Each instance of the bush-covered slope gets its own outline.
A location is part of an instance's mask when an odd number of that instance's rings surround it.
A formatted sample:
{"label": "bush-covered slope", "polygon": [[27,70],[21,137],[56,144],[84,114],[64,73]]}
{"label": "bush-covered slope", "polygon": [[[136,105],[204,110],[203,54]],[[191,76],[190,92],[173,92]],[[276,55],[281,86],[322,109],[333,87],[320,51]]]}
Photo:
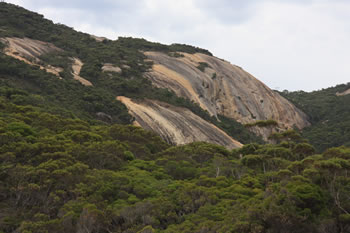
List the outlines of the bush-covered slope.
{"label": "bush-covered slope", "polygon": [[345,145],[350,146],[350,95],[340,95],[338,94],[350,89],[350,83],[334,87],[311,92],[310,93],[301,91],[293,92],[285,92],[281,93],[284,97],[288,99],[305,112],[310,117],[311,126],[302,130],[302,135],[310,141],[320,152],[330,147]]}
{"label": "bush-covered slope", "polygon": [[2,88],[0,99],[0,211],[0,232],[173,232],[348,232],[350,228],[350,202],[348,198],[350,183],[348,175],[350,168],[350,148],[342,147],[329,149],[323,154],[316,155],[313,147],[303,142],[295,142],[290,138],[276,145],[247,144],[243,148],[229,151],[222,147],[205,143],[195,143],[183,146],[171,147],[153,134],[134,126],[110,125],[95,125],[83,120],[48,113],[45,109],[28,104],[18,104],[20,96],[35,99],[39,96]]}

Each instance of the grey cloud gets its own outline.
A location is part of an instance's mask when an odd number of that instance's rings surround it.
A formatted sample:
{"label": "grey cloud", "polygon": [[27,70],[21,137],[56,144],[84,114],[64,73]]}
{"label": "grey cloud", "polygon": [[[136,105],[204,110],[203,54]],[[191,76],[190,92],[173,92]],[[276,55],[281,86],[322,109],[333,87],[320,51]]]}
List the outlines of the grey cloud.
{"label": "grey cloud", "polygon": [[253,11],[254,5],[258,2],[255,0],[245,0],[247,1],[242,0],[238,1],[222,0],[213,1],[209,0],[194,0],[195,5],[200,9],[205,12],[210,17],[223,23],[228,24],[234,23],[235,24],[240,23],[250,18],[254,13],[254,9]]}
{"label": "grey cloud", "polygon": [[25,5],[30,5],[35,8],[48,7],[53,7],[59,9],[64,9],[66,8],[71,9],[75,9],[93,11],[104,11],[104,10],[108,11],[118,9],[129,9],[137,8],[137,3],[136,5],[133,1],[125,0],[115,0],[117,1],[109,0],[90,1],[78,0],[63,1],[55,0],[49,0],[51,1],[43,0],[31,0],[29,1],[24,1]]}
{"label": "grey cloud", "polygon": [[68,1],[52,0],[49,1],[45,0],[24,0],[23,3],[31,9],[35,11],[44,12],[53,9],[60,14],[65,14],[66,18],[59,19],[58,23],[63,23],[68,25],[72,24],[72,21],[76,22],[80,21],[80,24],[88,24],[97,28],[108,28],[117,31],[132,31],[142,27],[141,25],[145,24],[146,19],[142,19],[142,12],[145,6],[145,0],[140,0],[135,3],[134,1],[126,0],[104,0],[96,1],[72,0]]}
{"label": "grey cloud", "polygon": [[[195,5],[209,16],[223,24],[238,24],[242,23],[251,18],[255,14],[258,9],[257,7],[261,4],[269,3],[279,3],[302,4],[310,4],[315,1],[321,1],[319,0],[269,0],[265,1],[257,0],[218,0],[214,1],[210,0],[194,0]],[[338,1],[346,1],[344,0],[335,0]]]}

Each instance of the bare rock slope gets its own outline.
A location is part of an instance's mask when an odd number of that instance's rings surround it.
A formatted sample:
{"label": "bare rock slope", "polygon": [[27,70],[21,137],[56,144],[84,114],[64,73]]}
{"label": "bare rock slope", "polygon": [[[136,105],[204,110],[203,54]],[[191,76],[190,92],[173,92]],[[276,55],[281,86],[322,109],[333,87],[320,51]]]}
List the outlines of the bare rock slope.
{"label": "bare rock slope", "polygon": [[[179,56],[174,57],[160,52],[145,52],[145,54],[154,64],[151,71],[147,72],[145,76],[152,81],[155,86],[172,90],[179,96],[187,98],[197,103],[211,114],[215,116],[219,114],[235,119],[242,123],[250,123],[259,120],[263,120],[272,119],[277,121],[280,129],[286,129],[294,126],[300,129],[308,125],[307,116],[300,110],[291,103],[277,93],[268,88],[267,86],[242,69],[218,58],[199,53],[193,54],[183,53]],[[262,129],[261,134],[266,137]]]}
{"label": "bare rock slope", "polygon": [[78,81],[83,85],[88,86],[93,86],[93,84],[89,81],[85,79],[80,76],[80,72],[83,65],[83,63],[80,59],[76,58],[72,58],[73,63],[72,66],[72,70],[73,78]]}
{"label": "bare rock slope", "polygon": [[126,105],[129,110],[129,112],[135,119],[134,124],[141,126],[141,127],[155,132],[161,136],[166,141],[172,144],[179,145],[199,141],[203,141],[222,145],[230,149],[240,147],[243,145],[234,139],[233,139],[220,129],[199,117],[187,109],[173,106],[169,104],[153,100],[149,100],[135,101],[123,96],[120,96],[116,98]]}
{"label": "bare rock slope", "polygon": [[103,63],[102,70],[104,72],[110,72],[121,73],[122,71],[122,69],[121,68],[110,63],[105,63],[104,65]]}
{"label": "bare rock slope", "polygon": [[0,41],[4,42],[7,45],[4,51],[5,54],[12,57],[22,61],[28,64],[37,66],[41,69],[46,70],[46,71],[55,75],[60,78],[59,73],[64,70],[59,67],[55,67],[50,65],[46,66],[41,65],[42,62],[39,58],[41,55],[52,52],[63,51],[50,43],[40,41],[27,38],[12,38],[6,37],[8,38],[0,38]]}

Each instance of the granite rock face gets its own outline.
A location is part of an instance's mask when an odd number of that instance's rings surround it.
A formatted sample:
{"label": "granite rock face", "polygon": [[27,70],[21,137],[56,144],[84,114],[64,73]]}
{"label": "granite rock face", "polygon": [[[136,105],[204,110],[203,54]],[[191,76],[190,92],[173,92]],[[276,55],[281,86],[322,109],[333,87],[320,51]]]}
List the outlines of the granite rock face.
{"label": "granite rock face", "polygon": [[159,135],[166,141],[171,144],[178,145],[199,141],[203,141],[221,145],[231,149],[241,147],[241,143],[233,139],[220,129],[196,115],[186,108],[177,107],[163,102],[152,100],[141,100],[136,101],[126,97],[120,96],[116,98],[126,105],[130,113],[135,119],[134,124],[155,132]]}
{"label": "granite rock face", "polygon": [[84,64],[80,59],[76,58],[71,58],[72,62],[73,60],[72,67],[72,72],[73,78],[81,83],[82,85],[87,86],[93,86],[93,84],[89,81],[80,76],[80,72]]}
{"label": "granite rock face", "polygon": [[[233,65],[228,62],[215,57],[199,53],[193,54],[181,53],[181,56],[174,57],[160,52],[145,52],[145,54],[154,64],[151,70],[144,75],[156,86],[172,90],[179,96],[192,100],[197,103],[210,114],[214,116],[220,114],[238,121],[244,124],[254,122],[258,120],[265,120],[272,119],[278,122],[278,126],[280,130],[296,127],[300,129],[309,125],[306,114],[305,114],[286,99],[270,89],[264,84],[238,66]],[[267,139],[266,130],[261,130],[256,132]]]}

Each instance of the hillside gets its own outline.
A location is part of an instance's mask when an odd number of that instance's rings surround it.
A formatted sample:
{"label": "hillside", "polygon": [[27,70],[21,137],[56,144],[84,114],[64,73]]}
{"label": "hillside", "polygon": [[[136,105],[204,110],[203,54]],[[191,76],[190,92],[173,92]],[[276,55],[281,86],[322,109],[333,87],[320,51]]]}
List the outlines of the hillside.
{"label": "hillside", "polygon": [[[168,46],[149,42],[142,39],[120,38],[115,41],[97,39],[90,35],[77,32],[70,28],[63,25],[56,25],[39,15],[3,2],[0,37],[4,47],[5,54],[59,77],[61,83],[68,83],[72,87],[72,78],[84,85],[92,88],[80,88],[85,91],[98,92],[100,96],[86,98],[89,105],[92,99],[98,107],[91,106],[87,115],[80,105],[74,104],[64,105],[70,109],[74,106],[78,108],[73,110],[96,119],[96,115],[104,115],[119,123],[130,123],[125,121],[128,114],[122,104],[117,102],[118,113],[108,110],[105,103],[99,103],[98,99],[106,101],[105,94],[112,101],[111,96],[126,96],[130,98],[141,98],[159,100],[177,107],[187,108],[202,119],[222,129],[230,136],[242,143],[263,141],[253,133],[261,137],[266,141],[271,133],[281,131],[295,127],[301,129],[308,125],[307,116],[277,93],[273,91],[246,72],[239,68],[212,56],[209,51],[191,46],[175,44]],[[253,123],[260,120],[273,120],[277,122],[273,129],[265,129],[258,127],[246,129],[240,124]],[[11,84],[14,78],[6,81],[9,86],[19,88],[18,84]],[[23,84],[25,90],[31,92],[32,85]],[[59,89],[50,85],[56,91],[65,92],[64,88]],[[170,139],[171,143],[176,144],[176,139]],[[159,135],[168,141],[167,135]],[[114,114],[122,114],[121,119]],[[29,80],[21,80],[18,82],[28,82]],[[220,119],[225,117],[224,124]],[[181,128],[181,124],[173,129]],[[80,96],[74,96],[79,101]]]}
{"label": "hillside", "polygon": [[[101,120],[107,123],[121,123],[126,124],[132,122],[132,118],[123,104],[116,99],[117,96],[126,96],[130,98],[144,98],[163,101],[176,107],[182,107],[190,110],[199,117],[222,129],[229,135],[242,143],[257,142],[263,141],[231,118],[221,122],[216,118],[211,117],[208,113],[190,100],[179,97],[169,90],[154,87],[151,82],[144,78],[144,73],[152,67],[152,63],[146,60],[146,56],[140,51],[159,51],[169,54],[174,52],[199,53],[211,55],[208,51],[190,46],[176,44],[168,46],[149,42],[143,39],[121,38],[115,41],[105,40],[97,40],[90,35],[78,32],[64,25],[54,24],[40,15],[10,4],[1,3],[0,28],[0,35],[3,51],[7,56],[1,56],[1,73],[0,82],[9,87],[41,95],[54,113],[69,113],[88,120]],[[25,63],[14,61],[11,57]],[[25,76],[31,76],[31,78],[22,78]],[[83,86],[73,80],[80,82]]]}
{"label": "hillside", "polygon": [[[224,232],[261,233],[296,233],[313,232],[317,233],[350,232],[350,151],[348,135],[349,131],[349,84],[316,92],[277,93],[271,90],[244,70],[214,56],[207,50],[180,44],[164,45],[139,39],[121,37],[114,41],[89,35],[60,24],[54,24],[40,15],[11,4],[0,2],[0,233],[65,233],[69,232],[86,233],[220,233]],[[258,134],[274,143],[267,145]],[[328,144],[322,143],[321,138],[329,140]]]}
{"label": "hillside", "polygon": [[350,83],[334,87],[311,92],[309,93],[301,91],[297,92],[285,92],[281,94],[292,102],[306,113],[309,117],[312,126],[303,129],[302,136],[308,139],[319,151],[323,151],[331,147],[345,145],[350,146],[350,89]]}
{"label": "hillside", "polygon": [[81,119],[51,114],[46,109],[28,104],[18,104],[19,99],[38,99],[37,95],[1,88],[0,95],[0,232],[48,232],[52,233],[75,232],[134,232],[149,233],[164,232],[168,233],[183,232],[300,232],[339,232],[348,232],[350,228],[350,209],[349,194],[350,148],[342,147],[329,149],[324,154],[315,154],[315,149],[291,134],[284,134],[284,141],[275,145],[248,144],[239,149],[228,150],[221,146],[200,142],[179,146],[170,146],[154,134],[134,126],[114,125],[95,125]]}

